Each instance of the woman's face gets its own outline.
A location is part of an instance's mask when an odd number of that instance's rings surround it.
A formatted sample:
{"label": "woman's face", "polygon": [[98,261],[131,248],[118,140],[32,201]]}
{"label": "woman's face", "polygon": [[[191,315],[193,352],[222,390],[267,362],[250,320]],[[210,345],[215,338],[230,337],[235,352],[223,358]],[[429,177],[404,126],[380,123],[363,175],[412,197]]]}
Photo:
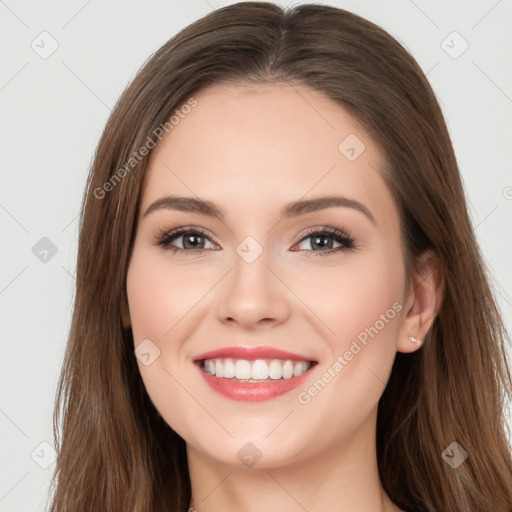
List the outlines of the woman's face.
{"label": "woman's face", "polygon": [[[140,372],[151,400],[168,424],[186,441],[189,449],[206,457],[237,466],[275,467],[350,448],[352,441],[373,442],[377,407],[404,336],[404,319],[407,313],[405,278],[398,211],[379,171],[383,162],[375,144],[343,108],[308,88],[285,85],[264,85],[236,88],[216,85],[195,96],[198,105],[184,113],[153,151],[145,179],[135,242],[127,276],[129,314]],[[318,202],[318,198],[337,198],[330,202]],[[205,373],[203,358],[213,375]],[[225,352],[204,356],[220,348]],[[257,382],[240,382],[256,376]],[[272,353],[273,348],[290,354]],[[257,346],[267,351],[252,352]]]}

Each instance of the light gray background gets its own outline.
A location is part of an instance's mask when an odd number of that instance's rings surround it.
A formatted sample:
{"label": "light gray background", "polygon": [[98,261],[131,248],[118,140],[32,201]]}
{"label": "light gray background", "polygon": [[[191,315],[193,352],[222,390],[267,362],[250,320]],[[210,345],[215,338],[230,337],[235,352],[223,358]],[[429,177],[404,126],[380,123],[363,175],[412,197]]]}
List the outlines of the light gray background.
{"label": "light gray background", "polygon": [[[32,1],[0,0],[0,36],[1,44],[0,93],[2,140],[0,184],[0,217],[3,247],[0,256],[0,306],[2,337],[0,419],[1,476],[0,481],[0,511],[42,511],[49,478],[53,469],[52,418],[55,390],[71,317],[79,208],[88,168],[101,132],[113,105],[146,58],[180,29],[214,9],[234,2],[217,0],[169,1]],[[470,211],[509,331],[512,327],[512,278],[510,265],[512,242],[512,43],[512,0],[451,1],[401,0],[387,1],[339,1],[323,2],[358,13],[388,30],[410,50],[429,77],[444,112],[456,151],[470,205]],[[44,263],[31,250],[42,237],[48,237],[57,248],[56,254],[49,253]],[[46,59],[39,56],[50,49],[57,43],[59,48]],[[284,6],[292,2],[277,2]]]}

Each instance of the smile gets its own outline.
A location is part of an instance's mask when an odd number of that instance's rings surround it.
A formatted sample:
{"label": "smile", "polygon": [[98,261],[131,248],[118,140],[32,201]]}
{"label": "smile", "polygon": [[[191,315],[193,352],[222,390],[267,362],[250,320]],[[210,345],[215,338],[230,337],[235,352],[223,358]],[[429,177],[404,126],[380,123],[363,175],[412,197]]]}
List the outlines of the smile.
{"label": "smile", "polygon": [[206,384],[214,391],[231,400],[246,401],[261,401],[275,398],[291,391],[301,386],[308,377],[313,367],[318,363],[304,356],[268,347],[227,347],[199,355],[195,358],[194,362]]}
{"label": "smile", "polygon": [[282,379],[290,379],[304,374],[311,367],[311,362],[305,361],[298,362],[289,360],[279,359],[259,359],[252,361],[243,359],[221,358],[215,359],[207,359],[203,361],[203,369],[211,375],[220,378],[229,379],[237,381],[254,382]]}

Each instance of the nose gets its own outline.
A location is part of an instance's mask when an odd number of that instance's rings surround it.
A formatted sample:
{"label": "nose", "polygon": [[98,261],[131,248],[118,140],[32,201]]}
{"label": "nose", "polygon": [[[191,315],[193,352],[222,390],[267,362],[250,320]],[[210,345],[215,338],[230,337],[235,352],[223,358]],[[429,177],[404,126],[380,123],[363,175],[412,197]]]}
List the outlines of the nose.
{"label": "nose", "polygon": [[281,324],[287,321],[290,315],[290,292],[274,268],[270,268],[265,251],[254,261],[249,263],[239,256],[235,255],[232,269],[223,281],[218,299],[217,314],[220,321],[227,324],[236,324],[245,329],[257,329],[262,327]]}

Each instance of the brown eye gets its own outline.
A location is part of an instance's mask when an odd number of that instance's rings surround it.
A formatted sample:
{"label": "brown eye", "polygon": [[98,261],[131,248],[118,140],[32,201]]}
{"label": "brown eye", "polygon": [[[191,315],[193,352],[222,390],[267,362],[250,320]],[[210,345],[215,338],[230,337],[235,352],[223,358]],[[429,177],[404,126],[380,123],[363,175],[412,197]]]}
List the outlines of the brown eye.
{"label": "brown eye", "polygon": [[[299,243],[299,246],[303,244],[307,246],[301,249],[305,250],[307,255],[323,256],[348,250],[355,248],[355,240],[348,235],[336,229],[325,227],[322,230],[310,232],[307,236],[303,237]],[[307,240],[308,244],[304,244]]]}
{"label": "brown eye", "polygon": [[[173,252],[192,253],[196,251],[213,248],[214,245],[208,236],[200,230],[184,229],[181,229],[163,233],[156,240],[155,244]],[[209,246],[206,244],[212,244]]]}
{"label": "brown eye", "polygon": [[200,249],[204,248],[205,239],[202,235],[194,233],[185,235],[181,235],[181,238],[183,238],[182,246],[186,249]]}

